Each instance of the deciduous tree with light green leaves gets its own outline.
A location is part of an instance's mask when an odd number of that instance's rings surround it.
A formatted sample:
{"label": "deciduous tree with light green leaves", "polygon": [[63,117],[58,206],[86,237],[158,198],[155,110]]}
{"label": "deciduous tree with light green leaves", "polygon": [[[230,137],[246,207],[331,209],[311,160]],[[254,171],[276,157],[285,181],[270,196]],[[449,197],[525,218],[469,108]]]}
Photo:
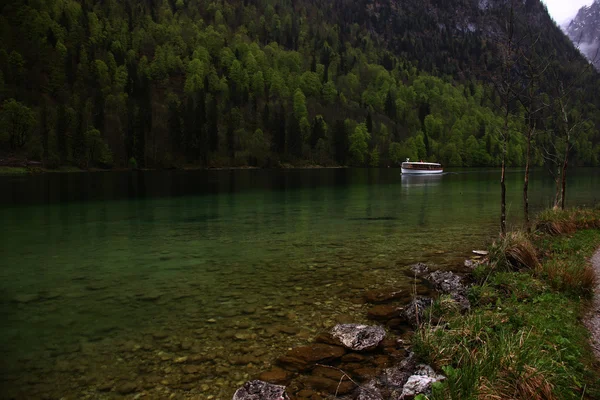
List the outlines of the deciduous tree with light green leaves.
{"label": "deciduous tree with light green leaves", "polygon": [[88,161],[96,165],[100,165],[106,167],[112,166],[113,162],[113,157],[110,150],[102,138],[100,131],[96,129],[91,129],[86,132],[84,136],[85,138],[85,144],[87,151],[87,157]]}
{"label": "deciduous tree with light green leaves", "polygon": [[359,123],[356,127],[353,133],[349,137],[349,151],[351,159],[352,164],[358,166],[364,166],[368,152],[368,143],[370,136],[365,123]]}
{"label": "deciduous tree with light green leaves", "polygon": [[198,59],[194,59],[188,63],[188,69],[184,89],[186,93],[193,93],[203,89],[204,87],[204,76],[205,72],[203,63]]}
{"label": "deciduous tree with light green leaves", "polygon": [[306,103],[306,97],[301,89],[297,89],[294,94],[293,105],[294,115],[299,122],[303,118],[307,118],[308,114]]}
{"label": "deciduous tree with light green leaves", "polygon": [[0,134],[4,133],[4,140],[8,140],[11,150],[23,148],[26,144],[33,130],[36,123],[36,117],[33,111],[28,107],[14,99],[10,99],[3,102],[0,111]]}

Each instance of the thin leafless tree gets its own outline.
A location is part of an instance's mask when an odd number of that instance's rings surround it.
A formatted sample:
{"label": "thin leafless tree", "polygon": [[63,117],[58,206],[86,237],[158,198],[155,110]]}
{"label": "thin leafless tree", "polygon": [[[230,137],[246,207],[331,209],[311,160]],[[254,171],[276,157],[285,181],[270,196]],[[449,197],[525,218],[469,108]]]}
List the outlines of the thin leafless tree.
{"label": "thin leafless tree", "polygon": [[587,119],[582,112],[574,107],[581,106],[580,97],[581,91],[593,68],[594,60],[590,60],[585,66],[574,60],[566,66],[555,60],[549,68],[552,85],[552,91],[550,101],[545,104],[553,110],[554,127],[542,147],[542,153],[555,184],[555,193],[553,205],[554,209],[565,209],[566,197],[567,170],[569,165],[569,157],[575,145],[575,137],[585,129]]}
{"label": "thin leafless tree", "polygon": [[526,232],[531,232],[531,224],[529,214],[529,179],[532,162],[533,141],[537,132],[537,122],[539,115],[544,109],[548,107],[542,100],[542,94],[540,88],[540,82],[547,73],[550,63],[549,57],[545,57],[538,55],[537,46],[542,32],[534,33],[530,25],[529,34],[530,42],[520,50],[523,63],[523,76],[525,85],[519,96],[519,101],[524,110],[526,147],[525,158],[525,169],[523,183],[523,207]]}
{"label": "thin leafless tree", "polygon": [[505,26],[503,31],[499,33],[495,41],[500,61],[500,65],[496,72],[492,72],[490,79],[492,83],[496,94],[500,100],[496,105],[502,115],[503,123],[500,129],[499,134],[501,141],[501,177],[500,181],[501,189],[501,210],[500,221],[501,233],[504,237],[506,233],[506,168],[508,151],[508,147],[511,135],[511,117],[514,105],[518,99],[519,93],[522,89],[521,79],[515,67],[519,64],[522,53],[518,51],[524,38],[516,38],[515,34],[516,20],[516,0],[511,0],[508,6],[508,13],[505,20]]}

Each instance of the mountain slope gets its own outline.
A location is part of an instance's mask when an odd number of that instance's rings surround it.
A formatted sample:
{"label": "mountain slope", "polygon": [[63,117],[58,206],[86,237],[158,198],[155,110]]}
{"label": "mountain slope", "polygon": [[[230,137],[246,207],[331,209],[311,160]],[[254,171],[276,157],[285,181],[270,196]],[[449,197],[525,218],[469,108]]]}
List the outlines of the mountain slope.
{"label": "mountain slope", "polygon": [[[188,164],[211,166],[272,166],[284,164],[392,165],[406,157],[430,159],[457,166],[492,166],[500,164],[499,136],[501,119],[491,82],[500,69],[499,49],[506,34],[508,11],[506,0],[392,0],[304,0],[154,0],[96,1],[52,0],[25,2],[15,0],[5,2],[0,13],[0,121],[0,152],[22,154],[45,161],[46,165],[179,167]],[[576,70],[585,63],[571,43],[554,24],[539,0],[515,1],[515,37],[529,37],[538,54],[557,54],[555,62]],[[600,140],[596,130],[579,137],[573,164],[595,165],[600,158]],[[523,137],[516,134],[509,145],[509,165],[522,165],[525,147]],[[511,124],[516,132],[525,130],[516,103]],[[585,96],[594,100],[596,83],[581,86]],[[25,124],[14,124],[14,115],[27,116]],[[550,79],[544,78],[542,90],[550,92]],[[545,128],[551,129],[556,122],[548,121]],[[566,79],[570,77],[561,70],[557,73]],[[544,34],[533,41],[536,32]]]}
{"label": "mountain slope", "polygon": [[600,0],[595,0],[591,6],[585,6],[580,9],[575,17],[566,28],[566,32],[571,39],[581,51],[594,65],[596,69],[600,69]]}

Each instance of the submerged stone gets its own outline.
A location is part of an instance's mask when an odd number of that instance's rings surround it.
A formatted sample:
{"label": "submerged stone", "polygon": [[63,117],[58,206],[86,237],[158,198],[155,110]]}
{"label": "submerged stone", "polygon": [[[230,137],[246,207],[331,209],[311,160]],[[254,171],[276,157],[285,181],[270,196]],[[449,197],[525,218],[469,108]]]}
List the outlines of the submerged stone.
{"label": "submerged stone", "polygon": [[368,356],[356,353],[349,353],[342,357],[341,361],[345,363],[360,363],[365,361],[368,360]]}
{"label": "submerged stone", "polygon": [[238,333],[234,334],[234,339],[238,341],[242,341],[255,340],[257,336],[256,334],[252,333],[247,333],[241,332],[243,333]]}
{"label": "submerged stone", "polygon": [[362,380],[372,378],[376,376],[378,372],[378,369],[374,367],[366,367],[362,368],[359,368],[352,371],[355,376]]}
{"label": "submerged stone", "polygon": [[[258,364],[262,361],[258,357],[251,355],[243,355],[241,356],[235,356],[230,359],[230,363],[236,365],[254,364]],[[262,379],[265,380],[267,379]]]}
{"label": "submerged stone", "polygon": [[158,331],[160,332],[154,332],[152,335],[154,339],[160,340],[164,339],[168,337],[168,334],[166,332],[162,332]]}
{"label": "submerged stone", "polygon": [[278,331],[285,334],[289,335],[293,335],[297,334],[300,330],[299,328],[290,326],[277,326]]}
{"label": "submerged stone", "polygon": [[97,390],[103,392],[107,392],[111,390],[113,386],[114,385],[110,382],[106,382],[98,385]]}
{"label": "submerged stone", "polygon": [[42,294],[42,297],[46,300],[53,300],[59,298],[64,294],[58,291],[49,291],[51,292],[46,292]]}
{"label": "submerged stone", "polygon": [[115,386],[115,391],[120,394],[128,394],[133,392],[137,390],[137,386],[136,384],[132,382],[122,381]]}
{"label": "submerged stone", "polygon": [[399,316],[401,308],[395,305],[378,305],[369,309],[367,313],[367,318],[372,320],[381,321],[385,321],[396,318]]}
{"label": "submerged stone", "polygon": [[188,374],[196,374],[202,371],[204,369],[200,366],[196,365],[184,365],[181,369],[183,373]]}
{"label": "submerged stone", "polygon": [[[307,389],[303,389],[296,393],[296,397],[300,399],[309,399],[313,396],[319,396],[313,390]],[[321,397],[316,397],[319,398]]]}
{"label": "submerged stone", "polygon": [[274,384],[284,384],[288,382],[292,375],[289,371],[276,367],[268,371],[266,371],[260,374],[259,379],[262,381],[268,382]]}
{"label": "submerged stone", "polygon": [[13,298],[14,302],[25,304],[36,301],[41,299],[41,298],[39,294],[20,294],[22,295],[18,295]]}
{"label": "submerged stone", "polygon": [[257,380],[247,382],[234,393],[232,400],[289,400],[289,398],[285,391],[285,387],[258,380]]}
{"label": "submerged stone", "polygon": [[342,343],[346,347],[355,351],[361,351],[374,349],[380,344],[385,337],[386,334],[384,329],[379,326],[372,326],[356,324],[341,324],[335,326],[331,331],[331,335]]}
{"label": "submerged stone", "polygon": [[95,282],[88,284],[85,288],[89,290],[92,291],[102,290],[108,288],[108,286],[106,283],[100,282]]}
{"label": "submerged stone", "polygon": [[314,389],[327,392],[331,394],[344,395],[352,392],[357,386],[347,377],[342,380],[336,380],[320,376],[308,376],[303,380],[303,384]]}
{"label": "submerged stone", "polygon": [[363,294],[363,298],[365,302],[372,303],[383,303],[394,300],[402,299],[411,295],[405,290],[390,290],[374,290],[368,291]]}
{"label": "submerged stone", "polygon": [[316,366],[311,372],[313,376],[319,376],[339,381],[340,380],[347,379],[346,373],[342,370],[338,368],[322,366]]}
{"label": "submerged stone", "polygon": [[329,332],[321,332],[314,338],[314,342],[319,343],[327,344],[337,346],[340,344],[338,340],[333,337],[332,336]]}
{"label": "submerged stone", "polygon": [[414,275],[418,276],[422,276],[428,273],[429,272],[429,268],[426,264],[422,263],[418,263],[410,266],[410,270],[412,271]]}
{"label": "submerged stone", "polygon": [[155,293],[146,293],[138,295],[138,299],[142,301],[155,301],[159,299],[162,295],[161,293]]}
{"label": "submerged stone", "polygon": [[342,357],[346,353],[343,347],[317,343],[307,346],[303,346],[292,349],[284,356],[279,358],[278,360],[280,364],[289,369],[301,371],[311,369],[315,363],[321,363],[331,361]]}

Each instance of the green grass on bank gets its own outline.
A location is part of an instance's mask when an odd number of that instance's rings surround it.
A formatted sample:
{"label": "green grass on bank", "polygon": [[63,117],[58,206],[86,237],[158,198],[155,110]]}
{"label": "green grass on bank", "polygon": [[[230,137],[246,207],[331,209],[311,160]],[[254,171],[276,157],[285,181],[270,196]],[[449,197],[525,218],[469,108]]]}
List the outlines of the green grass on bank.
{"label": "green grass on bank", "polygon": [[554,210],[550,209],[542,212],[538,217],[536,227],[538,231],[547,233],[551,235],[556,235],[572,233],[579,229],[587,229],[596,228],[600,229],[600,219],[598,215],[600,212],[600,203],[595,208],[564,210]]}
{"label": "green grass on bank", "polygon": [[28,174],[30,173],[27,167],[7,167],[3,166],[1,167],[0,168],[0,175],[21,175]]}
{"label": "green grass on bank", "polygon": [[443,307],[449,300],[444,298],[438,300],[435,323],[424,324],[415,336],[414,349],[422,359],[446,374],[448,380],[435,386],[431,399],[600,399],[600,364],[594,357],[588,341],[589,333],[581,322],[593,293],[592,289],[596,281],[588,259],[600,245],[600,230],[589,227],[600,220],[600,209],[573,212],[571,216],[562,215],[559,219],[580,220],[575,228],[588,227],[565,235],[552,235],[538,232],[530,239],[522,233],[509,235],[492,246],[489,265],[478,267],[473,276],[476,283],[468,292],[474,308],[463,316],[452,307]]}
{"label": "green grass on bank", "polygon": [[46,173],[64,173],[81,172],[94,171],[92,170],[84,170],[74,166],[62,166],[55,169],[51,169],[34,166],[26,167],[22,167],[0,166],[0,176],[22,175],[26,175]]}

